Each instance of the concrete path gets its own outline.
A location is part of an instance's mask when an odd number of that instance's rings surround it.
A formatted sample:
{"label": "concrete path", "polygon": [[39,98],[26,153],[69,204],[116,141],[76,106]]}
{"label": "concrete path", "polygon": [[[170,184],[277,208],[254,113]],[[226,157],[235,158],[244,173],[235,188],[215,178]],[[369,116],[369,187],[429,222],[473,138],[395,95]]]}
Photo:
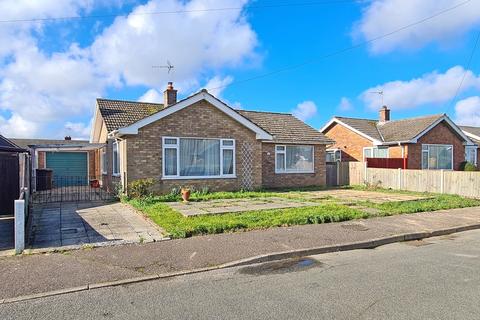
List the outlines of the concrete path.
{"label": "concrete path", "polygon": [[156,226],[130,207],[120,203],[88,202],[73,203],[69,202],[40,205],[35,205],[32,211],[32,223],[29,242],[32,249],[60,248],[66,246],[102,243],[111,241],[122,242],[152,242],[162,239],[162,235]]}
{"label": "concrete path", "polygon": [[138,244],[71,251],[64,253],[57,253],[37,255],[28,255],[0,258],[0,299],[50,291],[86,285],[178,271],[209,267],[255,256],[295,250],[345,244],[362,241],[368,242],[378,238],[455,228],[467,226],[480,227],[480,207],[378,218],[317,225],[311,225],[207,236],[145,244]]}

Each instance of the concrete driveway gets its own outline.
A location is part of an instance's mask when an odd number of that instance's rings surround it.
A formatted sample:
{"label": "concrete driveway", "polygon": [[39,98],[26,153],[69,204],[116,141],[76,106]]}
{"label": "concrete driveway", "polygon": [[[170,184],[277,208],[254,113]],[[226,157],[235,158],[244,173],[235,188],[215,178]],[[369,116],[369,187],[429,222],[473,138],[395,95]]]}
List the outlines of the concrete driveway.
{"label": "concrete driveway", "polygon": [[54,203],[39,205],[35,205],[32,211],[32,221],[30,231],[29,241],[31,248],[38,249],[88,244],[95,244],[115,241],[119,243],[152,242],[162,239],[162,235],[159,229],[151,222],[130,207],[121,203],[88,202],[72,203]]}

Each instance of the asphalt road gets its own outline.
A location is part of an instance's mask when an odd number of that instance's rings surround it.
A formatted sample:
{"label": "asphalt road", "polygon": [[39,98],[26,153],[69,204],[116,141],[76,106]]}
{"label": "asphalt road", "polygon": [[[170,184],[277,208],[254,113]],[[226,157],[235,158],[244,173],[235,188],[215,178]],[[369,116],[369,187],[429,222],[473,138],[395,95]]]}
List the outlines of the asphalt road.
{"label": "asphalt road", "polygon": [[153,281],[119,287],[106,288],[0,306],[0,319],[219,319],[480,319],[480,231],[476,230],[453,235],[412,242],[389,245],[372,250],[361,250],[315,256],[313,260],[286,261],[218,271],[163,280]]}

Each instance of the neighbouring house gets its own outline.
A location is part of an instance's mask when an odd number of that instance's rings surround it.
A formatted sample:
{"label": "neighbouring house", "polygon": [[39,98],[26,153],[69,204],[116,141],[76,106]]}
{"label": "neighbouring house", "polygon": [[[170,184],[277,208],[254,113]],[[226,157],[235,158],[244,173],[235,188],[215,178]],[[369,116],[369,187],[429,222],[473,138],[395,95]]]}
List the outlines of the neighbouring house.
{"label": "neighbouring house", "polygon": [[19,154],[28,152],[8,139],[0,135],[0,178],[1,176],[0,185],[0,216],[5,215],[13,215],[14,211],[14,200],[19,199],[20,191],[20,181],[21,175]]}
{"label": "neighbouring house", "polygon": [[[466,126],[460,126],[461,130],[475,143],[479,146],[480,146],[480,127]],[[480,163],[480,153],[477,147],[476,151],[474,151],[470,149],[468,150],[468,154],[466,156],[468,161],[476,165],[477,167]]]}
{"label": "neighbouring house", "polygon": [[385,105],[380,111],[379,120],[342,117],[333,117],[320,131],[336,142],[328,146],[327,157],[329,161],[364,161],[368,159],[378,167],[393,167],[413,169],[435,169],[458,170],[462,162],[477,156],[478,145],[473,141],[445,114],[434,115],[396,120],[390,120],[390,111]]}
{"label": "neighbouring house", "polygon": [[139,179],[153,178],[156,182],[154,191],[160,193],[170,192],[174,187],[185,186],[215,190],[239,190],[243,189],[318,186],[326,185],[325,148],[333,142],[324,135],[290,114],[239,110],[234,109],[204,90],[192,95],[185,99],[177,102],[177,91],[170,82],[164,93],[164,103],[160,104],[102,99],[98,99],[94,116],[90,143],[105,143],[105,148],[101,149],[102,169],[103,180],[110,185],[119,184],[124,187]]}
{"label": "neighbouring house", "polygon": [[37,173],[37,169],[48,169],[52,170],[52,177],[54,186],[85,185],[90,181],[101,179],[100,160],[100,156],[99,149],[105,145],[101,144],[92,144],[85,140],[73,140],[68,135],[64,140],[44,139],[23,139],[11,138],[10,140],[19,146],[30,151],[32,162],[32,175],[35,182]]}

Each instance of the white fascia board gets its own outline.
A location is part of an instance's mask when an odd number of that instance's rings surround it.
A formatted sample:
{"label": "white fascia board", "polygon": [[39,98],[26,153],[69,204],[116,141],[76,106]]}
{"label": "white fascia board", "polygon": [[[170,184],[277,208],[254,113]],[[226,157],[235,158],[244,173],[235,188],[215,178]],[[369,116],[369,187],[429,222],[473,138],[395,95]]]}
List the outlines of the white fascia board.
{"label": "white fascia board", "polygon": [[256,133],[256,139],[271,140],[274,138],[265,131],[253,123],[230,108],[207,92],[202,91],[172,106],[158,112],[131,125],[123,128],[119,129],[117,135],[138,134],[138,129],[163,118],[202,100],[205,100],[244,126]]}
{"label": "white fascia board", "polygon": [[480,141],[480,136],[478,136],[464,130],[462,130],[465,134],[467,136],[471,139],[477,140]]}
{"label": "white fascia board", "polygon": [[476,144],[472,142],[468,136],[446,115],[443,115],[431,125],[414,138],[412,139],[411,143],[417,143],[419,139],[431,130],[436,126],[443,121],[446,121],[449,126],[462,137],[465,141],[464,145],[476,145]]}
{"label": "white fascia board", "polygon": [[341,125],[345,127],[363,137],[373,142],[373,144],[377,145],[381,145],[384,143],[383,142],[371,137],[360,131],[354,128],[343,122],[337,118],[332,118],[325,126],[320,129],[320,132],[324,133],[325,130],[334,123],[340,124]]}

